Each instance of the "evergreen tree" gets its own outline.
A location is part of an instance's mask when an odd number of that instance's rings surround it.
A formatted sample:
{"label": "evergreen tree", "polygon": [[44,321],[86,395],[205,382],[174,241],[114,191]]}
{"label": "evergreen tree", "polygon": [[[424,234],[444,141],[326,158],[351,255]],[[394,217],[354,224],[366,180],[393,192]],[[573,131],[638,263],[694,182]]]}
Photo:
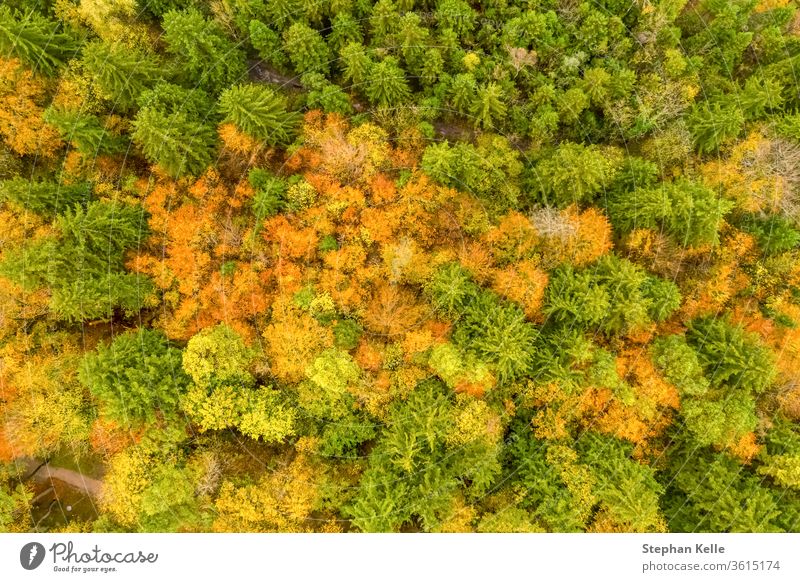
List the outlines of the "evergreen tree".
{"label": "evergreen tree", "polygon": [[249,84],[233,86],[226,90],[220,98],[219,107],[226,121],[233,123],[243,132],[270,145],[284,145],[290,143],[300,117],[296,113],[287,111],[285,99],[271,89],[262,85]]}
{"label": "evergreen tree", "polygon": [[299,75],[310,72],[328,74],[330,70],[330,52],[323,38],[317,31],[302,23],[296,22],[289,27],[283,35],[285,49],[294,68],[295,72]]}
{"label": "evergreen tree", "polygon": [[168,416],[177,410],[179,398],[190,382],[181,367],[181,351],[171,346],[163,333],[143,328],[116,336],[110,344],[99,346],[96,353],[87,354],[80,369],[80,380],[100,402],[104,414],[123,426],[135,426],[144,422],[154,422],[157,411]]}
{"label": "evergreen tree", "polygon": [[91,195],[91,187],[89,183],[65,184],[44,180],[39,181],[20,178],[15,178],[0,182],[0,199],[13,202],[31,210],[49,217],[59,214],[76,205],[88,203]]}
{"label": "evergreen tree", "polygon": [[191,86],[197,86],[213,94],[218,94],[226,87],[246,77],[245,55],[235,44],[226,38],[223,31],[216,21],[205,19],[198,10],[191,8],[184,11],[171,11],[165,14],[163,19],[164,37],[168,52],[180,61],[181,67],[188,75]]}
{"label": "evergreen tree", "polygon": [[211,164],[216,147],[216,135],[213,128],[181,112],[167,113],[155,107],[145,107],[139,111],[133,123],[133,140],[141,149],[147,159],[152,163],[158,164],[169,174],[176,177],[185,174],[199,174]]}
{"label": "evergreen tree", "polygon": [[35,70],[49,76],[53,76],[59,68],[63,67],[78,49],[78,44],[72,36],[62,31],[61,25],[42,16],[33,10],[24,14],[13,10],[7,6],[0,6],[0,53],[14,55]]}
{"label": "evergreen tree", "polygon": [[152,86],[160,75],[158,64],[152,56],[137,48],[125,47],[121,45],[110,45],[104,42],[96,41],[85,46],[82,51],[82,62],[85,69],[96,81],[101,90],[113,103],[113,108],[125,111],[134,107],[138,97],[144,90]]}
{"label": "evergreen tree", "polygon": [[381,107],[397,106],[409,98],[410,92],[403,69],[399,65],[396,59],[392,57],[386,57],[379,62],[372,64],[368,73],[364,90],[371,103]]}
{"label": "evergreen tree", "polygon": [[57,318],[72,321],[99,319],[110,320],[116,308],[130,314],[139,310],[152,290],[152,282],[141,276],[124,272],[125,252],[139,245],[147,235],[145,216],[140,208],[123,204],[95,201],[84,207],[77,206],[67,210],[55,220],[54,226],[58,235],[35,240],[5,256],[0,268],[3,274],[27,289],[49,288],[51,292],[50,309]]}

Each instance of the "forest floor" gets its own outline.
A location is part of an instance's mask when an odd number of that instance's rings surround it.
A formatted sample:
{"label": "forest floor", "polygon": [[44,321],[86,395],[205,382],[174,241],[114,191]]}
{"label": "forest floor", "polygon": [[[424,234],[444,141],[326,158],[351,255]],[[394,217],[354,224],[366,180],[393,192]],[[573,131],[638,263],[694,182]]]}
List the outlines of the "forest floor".
{"label": "forest floor", "polygon": [[27,459],[20,467],[25,478],[33,481],[34,485],[33,490],[35,495],[31,510],[34,531],[49,531],[66,526],[72,522],[89,522],[98,516],[96,501],[99,495],[102,482],[83,471],[54,465],[34,459]]}

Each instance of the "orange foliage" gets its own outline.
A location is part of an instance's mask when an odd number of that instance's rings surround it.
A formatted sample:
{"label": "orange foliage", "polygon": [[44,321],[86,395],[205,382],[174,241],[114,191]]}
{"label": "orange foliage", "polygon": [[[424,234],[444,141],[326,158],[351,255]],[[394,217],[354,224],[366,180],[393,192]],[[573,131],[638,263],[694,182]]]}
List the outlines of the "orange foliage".
{"label": "orange foliage", "polygon": [[469,241],[460,248],[458,255],[458,261],[478,282],[483,284],[487,283],[491,280],[493,272],[494,260],[490,251],[483,245],[479,242],[473,241]]}
{"label": "orange foliage", "polygon": [[362,337],[357,347],[354,355],[354,359],[359,366],[365,370],[374,371],[380,370],[383,362],[383,357],[381,349],[371,340]]}
{"label": "orange foliage", "polygon": [[311,364],[318,353],[333,346],[333,335],[330,328],[322,326],[309,314],[292,307],[288,299],[279,299],[273,309],[273,320],[263,333],[266,343],[266,350],[272,373],[281,380],[287,382],[298,382],[304,379],[306,368]]}
{"label": "orange foliage", "polygon": [[364,322],[368,330],[379,335],[393,338],[414,329],[418,326],[425,314],[425,306],[419,303],[412,292],[402,287],[381,282],[377,287],[367,308],[364,318]]}
{"label": "orange foliage", "polygon": [[528,319],[536,319],[539,313],[548,279],[547,273],[538,268],[535,262],[531,260],[524,260],[505,268],[495,271],[492,287],[498,294],[520,305]]}
{"label": "orange foliage", "polygon": [[92,450],[105,456],[110,456],[122,451],[129,446],[139,441],[143,433],[144,429],[134,432],[127,428],[121,427],[113,421],[97,418],[92,425],[90,436],[90,443]]}
{"label": "orange foliage", "polygon": [[255,139],[238,130],[233,124],[226,123],[219,126],[218,131],[219,136],[225,148],[238,155],[253,158],[263,151],[264,147],[264,142]]}
{"label": "orange foliage", "polygon": [[293,225],[285,215],[279,214],[265,221],[263,235],[263,239],[274,244],[276,254],[282,258],[309,260],[315,256],[319,237],[313,228],[301,228]]}
{"label": "orange foliage", "polygon": [[756,441],[757,438],[755,434],[751,432],[744,435],[735,443],[726,447],[729,453],[738,458],[745,464],[750,463],[755,456],[761,451],[762,447]]}
{"label": "orange foliage", "polygon": [[503,218],[497,226],[484,235],[483,239],[490,249],[497,263],[502,264],[520,261],[529,257],[533,252],[539,239],[537,232],[530,220],[520,213],[512,211]]}
{"label": "orange foliage", "polygon": [[622,352],[616,359],[617,373],[632,389],[632,401],[626,404],[608,388],[593,388],[593,397],[585,401],[585,412],[589,415],[584,422],[598,430],[643,446],[646,440],[659,435],[672,421],[672,411],[679,408],[679,396],[676,388],[661,377],[643,350],[631,349]]}
{"label": "orange foliage", "polygon": [[55,153],[63,144],[57,130],[43,121],[42,116],[47,98],[46,88],[43,82],[35,77],[31,71],[23,67],[18,59],[0,59],[0,134],[12,150],[19,155],[29,155],[36,154],[46,157],[53,157]]}

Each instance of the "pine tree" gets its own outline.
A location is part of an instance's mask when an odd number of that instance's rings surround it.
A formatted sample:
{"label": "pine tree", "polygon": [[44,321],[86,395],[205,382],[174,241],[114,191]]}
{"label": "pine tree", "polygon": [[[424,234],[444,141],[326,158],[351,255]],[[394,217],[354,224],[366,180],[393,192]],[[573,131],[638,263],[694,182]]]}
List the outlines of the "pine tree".
{"label": "pine tree", "polygon": [[79,152],[92,157],[99,155],[111,155],[119,153],[125,149],[125,141],[121,136],[112,134],[105,126],[101,119],[93,115],[50,107],[43,113],[43,119],[52,126],[56,127],[64,140],[70,142]]}
{"label": "pine tree", "polygon": [[506,106],[502,98],[502,90],[497,83],[492,82],[485,85],[480,86],[477,90],[475,99],[470,109],[473,121],[476,127],[493,130],[503,121],[506,114]]}
{"label": "pine tree", "polygon": [[168,50],[181,64],[181,69],[186,71],[193,85],[198,86],[212,94],[218,94],[226,87],[246,77],[246,61],[244,53],[233,43],[227,39],[222,29],[216,21],[206,20],[198,10],[191,8],[184,11],[170,11],[163,17],[164,38]]}
{"label": "pine tree", "polygon": [[128,110],[134,107],[139,96],[143,91],[151,86],[160,75],[158,65],[152,56],[139,49],[118,45],[112,46],[102,41],[95,41],[85,46],[82,51],[82,60],[84,68],[93,78],[103,93],[112,101],[115,109]]}
{"label": "pine tree", "polygon": [[542,201],[547,205],[554,205],[564,207],[570,204],[589,201],[606,191],[613,182],[622,162],[620,153],[616,149],[573,143],[562,143],[547,156],[536,164],[532,170],[532,185],[537,189]]}
{"label": "pine tree", "polygon": [[343,80],[359,88],[359,91],[366,92],[365,84],[369,73],[373,65],[366,48],[362,44],[353,42],[346,45],[340,52],[340,56],[342,75]]}
{"label": "pine tree", "polygon": [[54,221],[56,235],[37,239],[5,256],[0,268],[3,274],[27,289],[49,288],[51,293],[50,308],[57,318],[72,321],[98,319],[109,320],[116,308],[131,314],[140,309],[152,290],[152,283],[144,277],[124,271],[125,253],[140,244],[147,235],[145,215],[140,208],[114,202],[94,201],[85,207],[78,206],[68,209]]}
{"label": "pine tree", "polygon": [[33,11],[24,14],[14,11],[8,6],[0,6],[0,53],[15,55],[33,69],[52,77],[73,55],[78,48],[78,44],[72,36],[61,31],[60,23],[52,21]]}
{"label": "pine tree", "polygon": [[199,174],[212,163],[216,146],[216,134],[213,128],[180,111],[170,114],[154,106],[140,109],[133,123],[133,139],[150,162],[159,165],[170,175],[176,177],[186,174]]}
{"label": "pine tree", "polygon": [[219,106],[225,120],[232,123],[243,132],[256,139],[265,141],[268,145],[284,145],[290,143],[300,118],[296,113],[287,111],[285,99],[266,86],[250,84],[230,87],[221,95]]}
{"label": "pine tree", "polygon": [[386,107],[398,105],[408,99],[410,92],[403,70],[394,57],[387,57],[370,67],[366,81],[364,91],[372,104],[382,107]]}
{"label": "pine tree", "polygon": [[740,134],[744,126],[744,115],[741,109],[732,101],[715,101],[696,106],[687,119],[688,126],[694,138],[696,148],[699,153],[712,153],[717,151],[719,147],[731,142]]}
{"label": "pine tree", "polygon": [[281,68],[288,65],[288,58],[283,49],[282,39],[277,32],[265,24],[257,20],[251,20],[249,26],[250,42],[256,50],[261,58],[273,65]]}
{"label": "pine tree", "polygon": [[177,411],[179,398],[190,382],[181,366],[181,351],[171,346],[162,332],[142,328],[136,331],[127,332],[115,337],[109,345],[102,345],[84,358],[80,371],[81,381],[100,402],[103,414],[125,427],[133,427],[141,423],[154,421],[158,412],[168,415]]}
{"label": "pine tree", "polygon": [[309,72],[318,72],[327,75],[330,70],[330,52],[323,38],[317,31],[302,23],[296,22],[283,33],[284,46],[295,71],[299,75]]}
{"label": "pine tree", "polygon": [[13,202],[31,210],[49,217],[60,214],[69,208],[79,204],[85,204],[89,201],[91,194],[91,187],[89,183],[65,184],[45,180],[37,181],[20,178],[15,178],[0,182],[0,199]]}

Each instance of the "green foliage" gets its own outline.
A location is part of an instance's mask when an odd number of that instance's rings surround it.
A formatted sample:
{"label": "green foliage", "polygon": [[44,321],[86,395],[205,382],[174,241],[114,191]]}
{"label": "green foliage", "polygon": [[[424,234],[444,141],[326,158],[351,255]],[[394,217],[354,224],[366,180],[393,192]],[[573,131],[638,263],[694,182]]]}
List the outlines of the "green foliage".
{"label": "green foliage", "polygon": [[589,432],[579,438],[576,444],[580,460],[591,468],[596,481],[595,491],[601,507],[613,521],[624,526],[627,531],[640,532],[655,532],[664,530],[664,517],[659,506],[659,496],[663,490],[662,486],[656,481],[654,469],[631,458],[632,447],[620,440]]}
{"label": "green foliage", "polygon": [[252,206],[256,221],[254,233],[259,232],[265,219],[278,213],[285,206],[286,192],[287,186],[285,181],[269,173],[268,171],[260,169],[252,169],[249,174],[249,178],[250,184],[254,187],[255,193],[252,202]]}
{"label": "green foliage", "polygon": [[532,187],[543,204],[564,207],[574,203],[589,202],[605,192],[612,183],[622,161],[618,151],[614,149],[604,149],[598,146],[573,143],[564,143],[553,150],[548,156],[537,162],[533,168],[531,177]]}
{"label": "green foliage", "polygon": [[340,62],[339,66],[342,70],[343,80],[357,87],[362,90],[373,64],[368,53],[366,48],[361,44],[357,42],[351,42],[344,46],[340,51]]}
{"label": "green foliage", "polygon": [[695,147],[699,153],[714,153],[722,146],[728,144],[740,134],[744,126],[744,115],[741,109],[733,102],[710,102],[697,106],[687,118],[687,124],[694,137]]}
{"label": "green foliage", "polygon": [[294,68],[295,72],[299,75],[311,72],[317,72],[325,74],[329,72],[331,59],[329,49],[321,35],[315,30],[300,22],[295,22],[283,34],[285,49]]}
{"label": "green foliage", "polygon": [[763,345],[755,335],[744,331],[741,327],[733,325],[724,319],[708,317],[694,320],[688,324],[687,341],[697,353],[699,360],[711,382],[715,386],[727,386],[757,393],[763,392],[776,378],[775,358],[769,348]]}
{"label": "green foliage", "polygon": [[110,45],[104,42],[96,41],[82,47],[82,63],[84,68],[94,79],[105,96],[113,102],[113,108],[125,111],[134,107],[140,94],[146,89],[151,87],[160,76],[158,64],[153,56],[137,48],[119,45]]}
{"label": "green foliage", "polygon": [[487,85],[478,87],[475,98],[470,110],[475,125],[484,129],[495,129],[497,124],[502,121],[506,113],[506,106],[502,99],[503,91],[497,83],[488,83]]}
{"label": "green foliage", "polygon": [[488,134],[481,137],[476,144],[458,143],[452,146],[446,142],[428,146],[424,151],[421,164],[424,171],[436,180],[445,185],[475,194],[494,212],[498,213],[519,207],[521,195],[519,180],[523,170],[519,154],[504,137]]}
{"label": "green foliage", "polygon": [[352,350],[357,346],[364,330],[359,323],[351,319],[342,319],[335,324],[333,328],[335,346],[343,350]]}
{"label": "green foliage", "polygon": [[687,246],[706,244],[717,244],[719,240],[718,232],[724,216],[733,206],[732,202],[725,200],[712,190],[700,183],[682,179],[663,183],[656,187],[645,189],[637,189],[632,192],[618,191],[611,196],[608,207],[609,215],[615,227],[625,233],[637,228],[662,229],[680,244]]}
{"label": "green foliage", "polygon": [[17,204],[48,217],[52,217],[74,206],[87,203],[90,198],[91,194],[91,187],[89,183],[69,184],[64,184],[47,180],[37,181],[20,178],[15,178],[0,182],[0,199]]}
{"label": "green foliage", "polygon": [[177,409],[179,397],[189,384],[189,380],[181,368],[181,351],[171,346],[162,332],[142,328],[116,336],[109,345],[100,345],[96,352],[87,354],[80,369],[81,381],[99,401],[104,415],[123,426],[133,426],[145,422],[154,422],[157,412],[167,415],[173,414]]}
{"label": "green foliage", "polygon": [[710,385],[703,372],[703,368],[697,354],[687,343],[685,337],[678,335],[671,335],[659,339],[654,342],[652,355],[654,363],[661,369],[667,379],[676,386],[682,395],[691,396],[701,396],[708,392]]}
{"label": "green foliage", "polygon": [[425,381],[418,385],[405,402],[398,402],[392,408],[390,421],[370,457],[368,466],[352,503],[347,509],[356,527],[363,531],[374,532],[397,531],[412,520],[417,520],[424,531],[434,530],[448,514],[454,497],[462,481],[483,484],[475,493],[480,495],[496,477],[500,470],[495,448],[483,442],[478,442],[448,450],[443,436],[454,421],[454,407],[438,381]]}
{"label": "green foliage", "polygon": [[51,290],[50,309],[57,318],[72,321],[92,319],[110,319],[117,308],[127,313],[138,311],[153,288],[148,278],[124,272],[124,260],[126,251],[139,245],[147,235],[144,212],[138,207],[118,203],[102,202],[91,202],[85,208],[77,206],[67,210],[55,220],[54,227],[61,236],[36,239],[6,255],[0,267],[0,272],[29,290],[45,287]]}
{"label": "green foliage", "polygon": [[762,479],[727,455],[712,453],[708,450],[685,445],[676,451],[670,461],[671,470],[664,475],[664,481],[669,484],[664,503],[664,512],[672,531],[713,532],[776,532],[788,529],[792,532],[797,525],[790,520],[798,514],[791,507],[798,502],[791,496],[764,486]]}
{"label": "green foliage", "polygon": [[168,52],[178,60],[189,78],[190,86],[200,88],[212,94],[218,94],[225,88],[239,81],[246,76],[245,55],[234,43],[227,39],[222,29],[216,21],[207,19],[196,9],[191,8],[181,11],[171,10],[163,16],[164,39]]}
{"label": "green foliage", "polygon": [[427,292],[431,299],[432,306],[449,318],[455,318],[462,313],[470,302],[478,294],[479,289],[467,271],[459,263],[448,263],[436,271],[426,287]]}
{"label": "green foliage", "polygon": [[408,99],[410,92],[403,69],[399,65],[396,59],[392,57],[387,57],[382,60],[371,65],[365,79],[364,91],[372,104],[382,107],[396,106]]}
{"label": "green foliage", "polygon": [[607,334],[625,333],[644,328],[653,321],[663,321],[680,306],[680,294],[676,285],[670,281],[647,275],[641,268],[627,260],[612,254],[603,256],[594,267],[589,267],[577,272],[569,265],[559,266],[552,275],[546,291],[544,312],[555,325],[591,327],[596,326]]}
{"label": "green foliage", "polygon": [[46,122],[56,127],[60,133],[63,139],[72,143],[77,150],[83,154],[90,156],[105,155],[120,153],[125,148],[125,142],[118,136],[113,135],[105,126],[102,120],[96,116],[49,107],[45,112],[43,118]]}
{"label": "green foliage", "polygon": [[478,358],[494,365],[500,382],[510,382],[530,373],[535,351],[534,343],[538,334],[536,328],[526,321],[524,313],[517,305],[501,302],[492,292],[482,291],[468,302],[453,335],[454,341],[460,346],[475,354]]}
{"label": "green foliage", "polygon": [[261,58],[275,66],[282,67],[288,64],[288,58],[284,52],[281,37],[277,32],[265,24],[257,20],[251,20],[249,26],[250,42],[256,50]]}
{"label": "green foliage", "polygon": [[763,254],[769,256],[792,250],[800,245],[800,232],[792,221],[780,215],[771,215],[766,217],[751,216],[746,218],[742,226],[744,230],[756,236]]}
{"label": "green foliage", "polygon": [[252,358],[252,353],[245,345],[240,335],[227,325],[220,324],[212,328],[208,328],[198,333],[190,339],[183,354],[182,360],[183,368],[196,384],[206,387],[216,381],[245,378],[250,377],[246,370]]}
{"label": "green foliage", "polygon": [[31,68],[45,75],[52,76],[56,74],[57,70],[65,65],[78,49],[78,44],[72,35],[64,32],[60,23],[47,19],[37,12],[31,11],[24,14],[13,10],[7,6],[0,6],[0,53],[5,55],[10,54],[17,57]]}
{"label": "green foliage", "polygon": [[347,97],[340,87],[326,80],[323,75],[316,73],[306,73],[301,79],[302,84],[309,91],[307,97],[307,106],[311,108],[319,108],[326,112],[334,112],[344,115],[352,112],[352,108]]}
{"label": "green foliage", "polygon": [[285,99],[271,89],[262,85],[249,84],[233,86],[227,89],[220,98],[219,107],[226,121],[233,123],[237,128],[255,139],[262,140],[269,145],[285,145],[290,142],[294,134],[299,118],[296,113],[287,111]]}

